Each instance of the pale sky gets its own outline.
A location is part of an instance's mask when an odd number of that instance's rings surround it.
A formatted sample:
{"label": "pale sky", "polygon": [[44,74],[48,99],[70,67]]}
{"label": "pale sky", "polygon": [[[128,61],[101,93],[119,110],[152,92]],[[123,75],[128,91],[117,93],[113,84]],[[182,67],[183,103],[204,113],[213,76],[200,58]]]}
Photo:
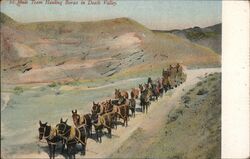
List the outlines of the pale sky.
{"label": "pale sky", "polygon": [[[43,0],[43,4],[36,5],[32,5],[30,0],[28,0],[30,4],[18,6],[15,4],[10,4],[10,0],[5,0],[1,4],[1,11],[17,21],[26,23],[27,22],[50,21],[93,21],[105,19],[110,19],[122,17],[126,17],[131,18],[151,29],[169,30],[170,29],[180,29],[197,26],[203,27],[221,23],[222,2],[219,0],[195,0],[191,1],[183,0],[135,0],[116,0],[117,5],[113,6],[104,5],[102,0],[101,1],[102,5],[65,5],[65,0],[49,0],[52,1],[63,1],[63,5],[54,4],[52,5],[44,4],[46,0]],[[74,0],[81,2],[82,0]]]}

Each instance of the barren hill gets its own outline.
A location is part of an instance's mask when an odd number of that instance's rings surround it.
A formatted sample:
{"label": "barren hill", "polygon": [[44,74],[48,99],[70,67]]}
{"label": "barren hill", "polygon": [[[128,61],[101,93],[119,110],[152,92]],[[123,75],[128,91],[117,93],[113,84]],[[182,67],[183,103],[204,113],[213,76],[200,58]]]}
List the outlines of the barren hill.
{"label": "barren hill", "polygon": [[62,22],[18,23],[6,15],[1,12],[1,54],[2,62],[1,66],[3,83],[27,83],[40,82],[63,81],[81,80],[112,76],[124,76],[130,74],[139,74],[143,72],[150,71],[159,70],[168,64],[180,62],[187,66],[195,66],[204,67],[220,65],[220,56],[210,49],[193,43],[168,33],[155,33],[133,20],[126,18],[122,18],[91,22],[72,22],[68,21]]}
{"label": "barren hill", "polygon": [[203,28],[198,27],[190,28],[182,30],[178,30],[162,31],[154,31],[157,32],[162,32],[171,33],[183,38],[190,40],[190,41],[198,44],[210,48],[216,52],[216,53],[221,54],[221,45],[222,33],[221,29],[222,25],[221,23],[215,25]]}

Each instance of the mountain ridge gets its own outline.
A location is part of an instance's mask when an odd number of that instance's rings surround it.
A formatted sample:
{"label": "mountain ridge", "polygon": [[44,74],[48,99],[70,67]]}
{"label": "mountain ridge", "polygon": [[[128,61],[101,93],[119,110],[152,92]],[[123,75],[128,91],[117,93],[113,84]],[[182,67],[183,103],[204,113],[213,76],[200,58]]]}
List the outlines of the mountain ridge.
{"label": "mountain ridge", "polygon": [[170,33],[156,33],[147,28],[134,20],[124,17],[115,19],[90,22],[47,22],[25,23],[19,23],[14,21],[14,24],[9,23],[10,19],[8,19],[2,23],[1,30],[1,56],[3,60],[1,66],[3,74],[2,78],[4,82],[19,83],[47,82],[56,81],[66,81],[92,79],[103,77],[125,77],[132,75],[144,74],[149,71],[153,72],[158,71],[169,64],[173,64],[179,62],[189,67],[208,67],[220,65],[220,57],[210,49],[190,42]]}
{"label": "mountain ridge", "polygon": [[222,23],[219,23],[214,25],[202,28],[201,28],[197,26],[191,28],[183,29],[165,30],[153,30],[154,32],[171,33],[176,35],[182,38],[187,39],[192,42],[199,44],[212,49],[214,51],[219,54],[221,54],[221,48],[222,30],[221,32]]}

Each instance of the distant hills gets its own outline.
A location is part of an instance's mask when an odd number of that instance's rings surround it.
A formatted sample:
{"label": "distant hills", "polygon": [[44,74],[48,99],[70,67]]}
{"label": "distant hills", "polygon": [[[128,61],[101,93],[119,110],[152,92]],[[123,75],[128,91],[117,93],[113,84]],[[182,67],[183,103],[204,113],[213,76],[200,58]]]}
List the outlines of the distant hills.
{"label": "distant hills", "polygon": [[[1,12],[1,59],[2,83],[25,83],[80,80],[95,79],[101,77],[109,77],[113,76],[118,77],[141,74],[142,73],[146,74],[163,68],[172,63],[180,62],[189,67],[207,67],[220,66],[220,56],[208,47],[196,44],[196,41],[189,41],[176,36],[178,31],[166,32],[151,31],[140,23],[128,18],[120,18],[107,20],[88,22],[76,22],[64,21],[28,23],[19,23]],[[195,39],[197,36],[190,36]]]}
{"label": "distant hills", "polygon": [[171,33],[183,38],[190,40],[190,41],[207,47],[210,48],[216,52],[216,53],[221,54],[221,47],[222,31],[221,27],[222,27],[221,23],[215,25],[203,28],[198,27],[190,28],[182,30],[178,30],[162,31],[157,31],[155,32],[160,32]]}

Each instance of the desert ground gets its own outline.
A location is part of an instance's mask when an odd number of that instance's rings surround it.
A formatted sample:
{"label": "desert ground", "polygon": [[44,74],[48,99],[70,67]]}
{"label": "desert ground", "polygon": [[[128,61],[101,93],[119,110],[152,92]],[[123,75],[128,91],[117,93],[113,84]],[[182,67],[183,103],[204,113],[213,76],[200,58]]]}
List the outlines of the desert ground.
{"label": "desert ground", "polygon": [[[2,122],[1,127],[2,131],[1,146],[3,158],[44,158],[48,157],[46,143],[38,141],[38,120],[46,121],[52,125],[58,124],[61,117],[69,119],[69,123],[72,124],[71,113],[71,109],[76,109],[83,114],[84,113],[90,112],[92,101],[100,101],[104,99],[112,98],[113,94],[115,88],[126,89],[135,87],[140,83],[144,83],[148,77],[144,78],[128,79],[123,81],[111,82],[110,84],[99,86],[96,82],[96,86],[88,87],[79,85],[75,86],[59,86],[51,87],[47,85],[35,86],[26,86],[26,89],[22,93],[18,94],[12,93],[3,95],[8,97],[2,98],[6,106],[1,110],[2,114]],[[112,157],[112,154],[115,158],[124,143],[131,142],[131,137],[141,131],[146,132],[148,135],[145,144],[151,144],[155,133],[156,134],[163,128],[165,123],[167,120],[167,116],[172,109],[178,106],[181,100],[181,97],[191,89],[208,74],[216,72],[220,72],[220,68],[209,68],[205,69],[198,69],[186,70],[187,76],[187,81],[183,84],[167,93],[158,101],[151,104],[148,114],[143,114],[140,112],[136,112],[136,118],[130,118],[128,127],[119,126],[117,130],[112,130],[112,140],[104,136],[102,143],[97,143],[93,139],[88,139],[86,156],[84,158]],[[55,158],[61,158],[64,156],[58,153],[57,153]],[[132,157],[128,154],[122,157]],[[79,154],[77,158],[84,157]],[[58,95],[56,90],[60,92]]]}

